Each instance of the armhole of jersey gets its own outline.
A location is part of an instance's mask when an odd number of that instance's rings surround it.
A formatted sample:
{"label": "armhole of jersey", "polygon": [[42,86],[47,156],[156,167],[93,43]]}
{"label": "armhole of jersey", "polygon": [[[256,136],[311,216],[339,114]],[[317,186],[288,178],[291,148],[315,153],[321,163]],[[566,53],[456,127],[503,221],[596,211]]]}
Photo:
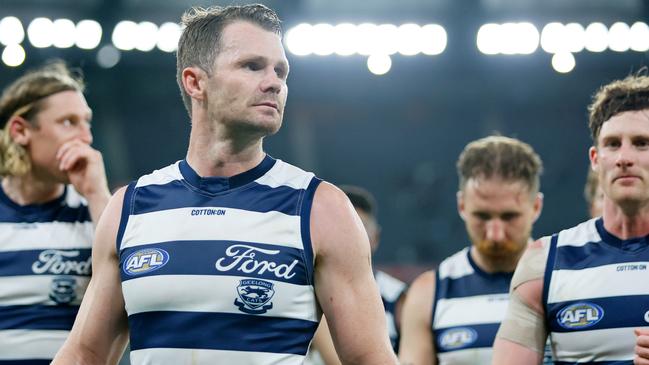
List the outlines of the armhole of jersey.
{"label": "armhole of jersey", "polygon": [[543,287],[543,303],[542,303],[546,314],[545,316],[547,322],[548,314],[548,299],[550,282],[555,261],[555,256],[557,247],[558,237],[558,233],[551,236],[549,251],[545,269]]}
{"label": "armhole of jersey", "polygon": [[436,354],[437,352],[436,340],[435,338],[434,329],[435,315],[438,298],[440,280],[439,273],[439,266],[435,272],[435,286],[433,292],[433,303],[432,307],[431,320],[429,326],[429,330],[431,331],[432,345]]}
{"label": "armhole of jersey", "polygon": [[304,251],[304,256],[306,268],[307,279],[310,284],[314,286],[314,254],[312,244],[310,228],[310,222],[311,210],[316,189],[322,181],[322,180],[316,177],[313,177],[305,191],[302,201],[300,210],[301,232],[302,240]]}
{"label": "armhole of jersey", "polygon": [[119,226],[116,239],[116,252],[118,259],[120,256],[120,250],[122,241],[126,226],[128,222],[129,217],[132,210],[132,198],[137,180],[129,184],[126,189],[124,196]]}

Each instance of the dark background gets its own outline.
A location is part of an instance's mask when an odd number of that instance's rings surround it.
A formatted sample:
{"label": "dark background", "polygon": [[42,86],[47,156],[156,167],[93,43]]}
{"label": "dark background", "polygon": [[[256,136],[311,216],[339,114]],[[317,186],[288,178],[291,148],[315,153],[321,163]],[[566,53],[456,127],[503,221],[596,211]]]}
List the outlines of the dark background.
{"label": "dark background", "polygon": [[[375,76],[367,70],[365,56],[298,57],[290,55],[289,97],[282,130],[264,142],[269,154],[307,169],[336,184],[363,185],[377,196],[384,239],[374,261],[383,266],[432,266],[468,243],[463,223],[456,213],[455,193],[458,185],[454,162],[466,143],[496,131],[531,143],[546,164],[541,186],[545,196],[545,207],[533,233],[538,237],[574,225],[588,216],[582,193],[588,164],[587,150],[590,145],[586,107],[598,86],[636,71],[648,63],[646,53],[633,52],[576,53],[576,68],[568,74],[558,74],[550,64],[551,56],[540,49],[528,56],[487,56],[479,53],[475,41],[478,28],[486,22],[530,21],[540,29],[550,21],[588,23],[599,21],[609,26],[616,22],[649,21],[649,3],[639,0],[543,0],[442,0],[364,1],[330,0],[262,1],[277,10],[287,29],[301,22],[352,22],[442,24],[448,33],[448,46],[443,54],[436,56],[392,56],[392,70],[384,76]],[[96,50],[33,48],[25,39],[26,63],[14,69],[0,64],[0,83],[3,87],[26,70],[56,56],[83,70],[88,84],[87,99],[94,111],[95,146],[103,151],[112,187],[185,157],[190,125],[175,82],[175,55],[155,50],[122,52],[119,64],[106,70],[96,64]],[[86,18],[98,20],[104,28],[102,44],[109,44],[114,23],[121,20],[164,22],[179,20],[181,13],[191,5],[226,5],[230,2],[138,0],[0,0],[0,17],[16,15],[25,25],[35,17],[68,18],[76,22]]]}

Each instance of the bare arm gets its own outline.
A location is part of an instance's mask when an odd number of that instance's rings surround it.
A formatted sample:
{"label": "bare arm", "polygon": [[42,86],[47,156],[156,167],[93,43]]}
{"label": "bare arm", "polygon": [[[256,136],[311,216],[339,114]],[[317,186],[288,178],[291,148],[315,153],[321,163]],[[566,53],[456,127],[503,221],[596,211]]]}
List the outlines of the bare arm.
{"label": "bare arm", "polygon": [[520,261],[513,278],[509,304],[505,318],[501,324],[494,345],[493,365],[536,365],[541,364],[543,357],[543,350],[547,336],[547,330],[544,319],[544,309],[542,301],[543,283],[543,276],[547,259],[547,246],[540,240],[530,245]]}
{"label": "bare arm", "polygon": [[69,365],[93,365],[116,364],[123,352],[127,341],[127,327],[126,314],[122,295],[119,268],[116,252],[116,237],[119,225],[124,193],[124,187],[113,196],[99,222],[96,232],[92,255],[93,275],[83,300],[70,335],[55,358],[52,364]]}
{"label": "bare arm", "polygon": [[59,168],[67,173],[70,182],[79,193],[88,201],[88,205],[91,217],[96,227],[102,213],[110,198],[110,193],[108,187],[103,158],[100,152],[94,149],[89,145],[79,140],[74,140],[63,144],[57,152],[57,159],[59,162]]}
{"label": "bare arm", "polygon": [[336,352],[330,332],[327,321],[324,315],[321,320],[320,324],[315,334],[312,347],[319,352],[319,353],[325,365],[340,365],[341,363]]}
{"label": "bare arm", "polygon": [[390,344],[385,321],[384,311],[377,286],[372,273],[370,255],[370,244],[362,223],[344,193],[329,183],[321,183],[316,191],[312,208],[311,223],[312,240],[315,254],[315,281],[317,297],[328,322],[336,350],[343,364],[366,364],[371,365],[396,364],[397,361]]}
{"label": "bare arm", "polygon": [[432,270],[419,276],[413,283],[408,291],[401,316],[401,337],[399,351],[399,359],[403,365],[434,365],[437,363],[432,330],[432,309],[435,286],[435,274]]}

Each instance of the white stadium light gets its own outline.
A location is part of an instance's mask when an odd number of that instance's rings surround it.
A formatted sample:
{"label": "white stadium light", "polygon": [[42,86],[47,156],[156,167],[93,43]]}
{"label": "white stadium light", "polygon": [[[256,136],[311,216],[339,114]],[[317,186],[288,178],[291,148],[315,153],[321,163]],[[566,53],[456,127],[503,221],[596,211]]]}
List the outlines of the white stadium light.
{"label": "white stadium light", "polygon": [[484,54],[492,55],[501,54],[509,55],[522,54],[531,54],[535,52],[538,47],[539,41],[539,34],[538,29],[532,24],[525,21],[520,23],[512,23],[496,24],[490,23],[482,25],[477,34],[476,43],[479,50]]}
{"label": "white stadium light", "polygon": [[335,45],[334,53],[341,56],[348,56],[352,55],[356,53],[357,45],[357,37],[356,26],[350,23],[342,23],[335,26],[333,32],[334,43]]}
{"label": "white stadium light", "polygon": [[12,67],[16,67],[20,65],[24,62],[25,58],[25,52],[22,46],[18,44],[11,44],[6,46],[2,53],[1,57],[3,62],[8,66]]}
{"label": "white stadium light", "polygon": [[334,29],[333,25],[324,23],[320,23],[313,26],[311,33],[311,40],[313,53],[320,56],[327,56],[333,54],[336,46],[334,42],[334,36],[333,38]]}
{"label": "white stadium light", "polygon": [[165,52],[173,52],[177,50],[178,42],[180,38],[182,31],[181,27],[177,24],[172,22],[166,22],[160,26],[158,30],[157,41],[157,48]]}
{"label": "white stadium light", "polygon": [[421,45],[422,53],[428,55],[438,55],[442,53],[445,49],[447,44],[447,34],[445,29],[441,25],[435,24],[426,24],[421,29]]}
{"label": "white stadium light", "polygon": [[375,35],[376,41],[376,46],[374,54],[380,54],[391,55],[397,53],[399,49],[401,40],[399,37],[399,29],[396,25],[390,24],[382,24],[377,26]]}
{"label": "white stadium light", "polygon": [[381,46],[378,44],[380,41],[376,36],[378,25],[371,23],[364,23],[357,26],[357,53],[361,55],[368,56],[375,54],[377,49]]}
{"label": "white stadium light", "polygon": [[53,22],[52,33],[52,43],[55,47],[60,48],[69,48],[74,46],[75,42],[76,28],[75,24],[69,19],[57,19]]}
{"label": "white stadium light", "polygon": [[311,45],[311,41],[312,25],[306,23],[302,23],[294,27],[287,32],[285,37],[285,42],[287,47],[290,52],[296,55],[301,56],[306,56],[312,53]]}
{"label": "white stadium light", "polygon": [[561,51],[561,47],[563,46],[563,41],[564,25],[556,22],[552,22],[545,25],[541,33],[540,43],[543,50],[549,53],[555,53]]}
{"label": "white stadium light", "polygon": [[125,51],[132,50],[136,47],[136,35],[138,31],[138,26],[135,22],[131,21],[119,21],[116,25],[113,31],[112,36],[112,41],[114,45],[117,49]]}
{"label": "white stadium light", "polygon": [[93,49],[97,47],[101,41],[102,35],[102,29],[101,25],[97,22],[93,20],[82,20],[77,23],[75,31],[75,42],[77,47],[83,49],[89,50]]}
{"label": "white stadium light", "polygon": [[635,51],[640,52],[645,52],[649,50],[649,27],[646,23],[642,22],[635,22],[630,28],[630,34],[631,38],[630,43],[630,48]]}
{"label": "white stadium light", "polygon": [[576,62],[573,54],[569,52],[565,51],[561,51],[554,54],[551,61],[553,67],[557,72],[562,73],[567,73],[573,70],[575,66]]}
{"label": "white stadium light", "polygon": [[137,32],[135,35],[136,40],[135,43],[135,47],[137,50],[147,52],[152,50],[155,48],[158,41],[158,26],[152,22],[144,21],[137,24]]}
{"label": "white stadium light", "polygon": [[6,46],[14,44],[19,44],[23,42],[25,34],[22,24],[18,18],[12,16],[8,16],[0,20],[0,43]]}
{"label": "white stadium light", "polygon": [[37,48],[43,48],[52,46],[53,42],[53,38],[52,37],[54,25],[52,21],[47,18],[40,17],[35,19],[28,25],[27,32],[29,40],[32,45]]}
{"label": "white stadium light", "polygon": [[398,52],[403,55],[408,56],[413,56],[421,52],[421,48],[420,37],[421,27],[416,24],[408,23],[410,24],[404,24],[398,27],[397,33],[398,35]]}
{"label": "white stadium light", "polygon": [[593,52],[601,52],[605,51],[608,46],[608,29],[604,24],[597,22],[588,25],[585,31],[585,47],[588,51]]}
{"label": "white stadium light", "polygon": [[391,69],[392,63],[391,59],[389,55],[370,55],[367,60],[367,66],[370,72],[376,75],[383,75],[387,73]]}
{"label": "white stadium light", "polygon": [[500,51],[499,39],[500,37],[500,24],[489,23],[481,26],[477,34],[477,38],[476,43],[479,50],[484,54],[491,55],[497,55]]}
{"label": "white stadium light", "polygon": [[625,23],[621,22],[615,22],[610,28],[608,34],[608,47],[612,50],[618,52],[625,52],[629,50],[630,46],[630,30],[629,26]]}
{"label": "white stadium light", "polygon": [[583,26],[577,23],[570,23],[565,25],[564,29],[563,40],[563,45],[560,50],[566,50],[572,53],[580,52],[584,50],[586,37],[585,34],[585,30]]}

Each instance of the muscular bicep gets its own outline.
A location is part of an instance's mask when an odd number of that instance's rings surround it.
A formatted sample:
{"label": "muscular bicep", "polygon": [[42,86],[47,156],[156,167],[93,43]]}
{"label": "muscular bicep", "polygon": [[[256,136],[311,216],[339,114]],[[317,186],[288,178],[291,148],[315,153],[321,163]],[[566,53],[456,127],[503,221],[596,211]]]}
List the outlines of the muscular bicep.
{"label": "muscular bicep", "polygon": [[323,182],[318,188],[315,194],[311,218],[311,227],[315,256],[315,283],[318,300],[326,316],[337,353],[344,364],[394,364],[397,360],[392,352],[387,331],[384,312],[378,289],[373,277],[371,266],[369,241],[360,219],[344,194],[332,185]]}
{"label": "muscular bicep", "polygon": [[401,315],[401,335],[399,351],[399,357],[401,364],[408,365],[428,365],[437,363],[434,345],[434,340],[432,330],[432,308],[434,295],[435,273],[431,271],[421,275],[414,281],[407,294]]}
{"label": "muscular bicep", "polygon": [[115,244],[119,224],[124,193],[123,188],[112,197],[97,226],[92,254],[93,274],[70,335],[68,339],[55,359],[53,364],[113,364],[117,362],[123,351],[127,341],[127,327],[126,316],[122,294],[120,276]]}

